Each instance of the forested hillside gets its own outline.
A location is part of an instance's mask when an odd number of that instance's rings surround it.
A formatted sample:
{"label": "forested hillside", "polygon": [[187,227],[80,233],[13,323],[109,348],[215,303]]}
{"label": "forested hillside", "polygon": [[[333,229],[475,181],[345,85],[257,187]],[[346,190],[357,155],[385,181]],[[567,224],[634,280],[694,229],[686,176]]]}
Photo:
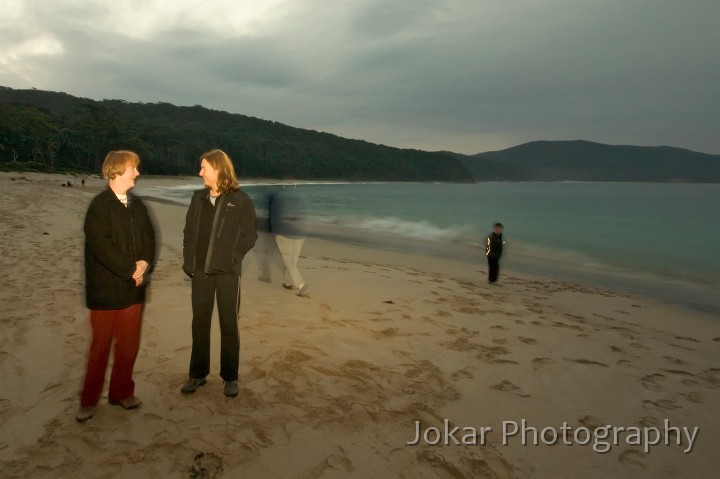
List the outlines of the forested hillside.
{"label": "forested hillside", "polygon": [[142,157],[144,173],[173,175],[196,173],[199,154],[214,147],[225,149],[233,158],[241,176],[250,177],[406,181],[472,181],[472,175],[454,155],[393,148],[356,140],[349,140],[330,134],[290,127],[279,123],[205,108],[201,106],[180,107],[165,103],[131,103],[120,100],[94,101],[61,93],[36,90],[17,90],[0,86],[0,166],[51,170],[74,169],[99,173],[101,161],[109,150],[122,148],[135,150]]}

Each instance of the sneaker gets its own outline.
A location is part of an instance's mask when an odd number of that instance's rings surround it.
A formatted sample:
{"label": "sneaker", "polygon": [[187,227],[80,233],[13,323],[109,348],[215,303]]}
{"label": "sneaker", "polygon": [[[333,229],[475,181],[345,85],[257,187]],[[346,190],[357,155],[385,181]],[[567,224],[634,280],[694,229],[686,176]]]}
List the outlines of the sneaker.
{"label": "sneaker", "polygon": [[109,399],[108,401],[110,405],[116,405],[121,407],[127,410],[136,409],[142,405],[142,401],[138,397],[132,396],[121,400]]}
{"label": "sneaker", "polygon": [[294,288],[295,287],[291,284],[286,283],[282,283],[282,287],[289,290],[293,290]]}
{"label": "sneaker", "polygon": [[238,382],[239,381],[236,380],[232,381],[225,381],[224,390],[224,395],[227,397],[236,397],[238,394]]}
{"label": "sneaker", "polygon": [[79,423],[83,423],[92,418],[94,414],[94,407],[90,406],[80,406],[76,413],[76,419]]}
{"label": "sneaker", "polygon": [[206,378],[189,378],[187,382],[182,386],[181,391],[182,394],[190,394],[195,392],[199,387],[203,386],[207,383]]}
{"label": "sneaker", "polygon": [[303,297],[308,297],[309,287],[306,282],[300,288],[298,294],[298,296]]}

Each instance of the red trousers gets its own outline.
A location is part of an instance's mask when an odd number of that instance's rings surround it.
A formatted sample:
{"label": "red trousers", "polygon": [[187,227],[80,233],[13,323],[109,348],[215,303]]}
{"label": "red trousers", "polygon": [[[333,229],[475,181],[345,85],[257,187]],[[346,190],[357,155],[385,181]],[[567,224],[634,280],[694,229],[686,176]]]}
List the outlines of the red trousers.
{"label": "red trousers", "polygon": [[81,406],[96,406],[101,396],[110,352],[114,338],[114,358],[108,395],[111,400],[122,400],[134,395],[134,383],[132,376],[135,361],[139,350],[142,312],[142,304],[136,304],[122,310],[90,310],[90,317],[92,332],[92,340],[88,357],[87,370],[81,400]]}

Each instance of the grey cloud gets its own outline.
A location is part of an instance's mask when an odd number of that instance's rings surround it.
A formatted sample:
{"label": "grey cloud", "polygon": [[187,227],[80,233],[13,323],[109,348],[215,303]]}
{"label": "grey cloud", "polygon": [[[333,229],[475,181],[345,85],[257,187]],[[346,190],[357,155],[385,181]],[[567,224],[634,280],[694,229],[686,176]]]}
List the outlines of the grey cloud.
{"label": "grey cloud", "polygon": [[[0,72],[0,82],[15,87],[36,87],[67,91],[80,96],[204,105],[391,145],[472,152],[496,149],[529,140],[582,138],[612,143],[669,144],[720,153],[716,131],[720,107],[720,57],[714,52],[719,42],[720,3],[713,0],[694,0],[680,4],[671,0],[580,2],[568,0],[529,1],[356,0],[347,2],[307,1],[286,3],[284,16],[265,30],[252,35],[228,36],[196,24],[179,22],[140,39],[100,30],[93,25],[109,13],[101,6],[59,1],[53,9],[37,4],[27,23],[61,41],[66,53],[55,57],[27,57],[25,67],[34,84]],[[2,45],[13,45],[32,33],[20,26],[0,33]]]}

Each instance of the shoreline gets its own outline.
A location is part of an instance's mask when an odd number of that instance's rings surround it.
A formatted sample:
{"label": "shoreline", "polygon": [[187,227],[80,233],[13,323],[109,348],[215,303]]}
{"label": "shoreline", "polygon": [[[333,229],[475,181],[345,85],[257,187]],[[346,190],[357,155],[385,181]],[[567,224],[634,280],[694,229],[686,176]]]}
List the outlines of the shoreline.
{"label": "shoreline", "polygon": [[[720,319],[720,297],[714,293],[716,284],[708,284],[688,279],[668,279],[657,274],[629,269],[623,269],[599,263],[595,266],[579,266],[572,263],[563,263],[535,256],[516,253],[503,259],[501,266],[501,274],[527,275],[549,281],[557,281],[610,290],[681,308],[713,316]],[[317,225],[319,233],[309,235],[317,239],[337,244],[363,247],[394,253],[409,251],[425,256],[464,262],[475,261],[480,269],[486,268],[484,258],[473,245],[462,243],[449,245],[428,240],[418,240],[394,235],[357,230],[348,231],[341,228],[329,228],[325,225]],[[141,198],[150,202],[186,208],[189,203],[189,196],[186,202],[153,194],[142,194],[143,188],[187,186],[198,182],[198,176],[170,176],[148,175],[142,177],[137,189]],[[76,179],[70,174],[28,173],[38,178],[65,179]],[[247,185],[266,185],[283,184],[283,180],[269,179],[259,179],[257,183],[243,183]],[[366,182],[304,182],[300,179],[299,184],[371,184]],[[96,183],[104,185],[105,181],[96,176],[85,178],[89,185]],[[0,172],[0,178],[28,174]],[[199,183],[197,190],[203,186]]]}
{"label": "shoreline", "polygon": [[[714,408],[720,400],[720,369],[716,366],[720,343],[716,317],[629,294],[506,271],[501,287],[486,285],[482,264],[342,244],[310,238],[299,265],[311,288],[307,299],[283,289],[280,269],[275,267],[271,284],[258,281],[257,261],[251,252],[244,266],[240,320],[242,386],[236,401],[224,397],[218,371],[219,332],[215,322],[212,335],[212,369],[206,386],[192,396],[180,395],[190,355],[190,290],[180,267],[185,207],[147,200],[159,227],[161,248],[145,311],[142,342],[134,376],[143,407],[132,412],[109,406],[105,395],[94,418],[83,426],[74,421],[90,335],[83,299],[82,220],[89,200],[105,186],[99,179],[82,188],[61,188],[56,178],[34,177],[27,181],[12,181],[0,175],[0,217],[7,228],[2,247],[4,270],[12,280],[0,293],[3,302],[0,375],[7,386],[0,394],[0,475],[3,479],[71,477],[178,477],[186,474],[198,454],[221,459],[226,477],[448,477],[548,478],[561,477],[710,477],[720,465],[714,446],[720,441],[720,420]],[[574,431],[597,431],[609,425],[648,431],[665,425],[700,429],[689,453],[687,441],[654,446],[625,440],[602,455],[587,447],[545,444],[529,447],[514,439],[503,445],[500,434],[488,434],[484,445],[463,447],[421,444],[410,446],[418,420],[426,428],[493,425],[524,420],[538,430],[567,423]]]}
{"label": "shoreline", "polygon": [[[580,284],[584,286],[610,289],[626,294],[630,294],[720,317],[720,297],[714,294],[717,284],[700,282],[690,278],[671,279],[662,275],[641,270],[625,269],[599,262],[592,265],[579,265],[571,261],[560,261],[516,251],[502,259],[501,270],[512,274],[531,275],[548,279]],[[426,240],[414,239],[386,233],[355,229],[348,229],[325,224],[313,224],[310,236],[323,240],[391,252],[413,251],[423,255],[444,258],[457,261],[475,261],[481,269],[485,267],[484,260],[479,248],[464,242],[449,244]],[[147,194],[140,196],[150,201],[186,206],[187,202],[153,194],[151,185]],[[176,178],[154,177],[164,183],[169,182],[173,186],[187,186],[182,181],[196,182],[195,178]],[[247,185],[273,185],[276,180],[266,178],[267,183],[247,183]],[[326,184],[310,182],[297,184]],[[346,184],[367,184],[355,182]]]}

